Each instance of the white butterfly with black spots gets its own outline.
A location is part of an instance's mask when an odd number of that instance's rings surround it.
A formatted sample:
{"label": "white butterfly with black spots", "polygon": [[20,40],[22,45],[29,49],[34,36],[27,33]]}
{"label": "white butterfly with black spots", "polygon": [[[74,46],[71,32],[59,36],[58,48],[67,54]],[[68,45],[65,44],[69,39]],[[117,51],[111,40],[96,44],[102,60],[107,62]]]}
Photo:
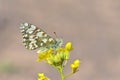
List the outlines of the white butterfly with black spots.
{"label": "white butterfly with black spots", "polygon": [[41,49],[38,51],[45,51],[51,48],[56,49],[62,46],[63,42],[63,40],[61,39],[55,39],[50,36],[45,32],[41,29],[32,24],[26,23],[22,23],[24,24],[21,24],[20,28],[23,38],[23,43],[26,48],[30,50],[32,50]]}

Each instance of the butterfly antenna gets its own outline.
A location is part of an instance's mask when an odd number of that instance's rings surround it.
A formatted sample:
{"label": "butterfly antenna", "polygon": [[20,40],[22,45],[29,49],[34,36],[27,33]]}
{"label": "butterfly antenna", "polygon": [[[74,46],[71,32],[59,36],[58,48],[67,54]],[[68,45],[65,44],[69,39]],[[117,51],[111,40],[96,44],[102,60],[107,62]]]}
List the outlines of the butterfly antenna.
{"label": "butterfly antenna", "polygon": [[55,31],[54,33],[56,37],[57,39],[58,37],[56,33]]}

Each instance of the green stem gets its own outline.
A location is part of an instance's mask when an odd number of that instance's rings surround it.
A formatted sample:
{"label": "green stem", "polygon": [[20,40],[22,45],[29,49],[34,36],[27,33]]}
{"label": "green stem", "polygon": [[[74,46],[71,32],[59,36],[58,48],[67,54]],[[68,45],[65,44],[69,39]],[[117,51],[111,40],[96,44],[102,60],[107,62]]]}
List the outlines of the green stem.
{"label": "green stem", "polygon": [[64,80],[65,80],[65,77],[63,71],[63,67],[60,67],[59,72],[61,76],[61,79]]}

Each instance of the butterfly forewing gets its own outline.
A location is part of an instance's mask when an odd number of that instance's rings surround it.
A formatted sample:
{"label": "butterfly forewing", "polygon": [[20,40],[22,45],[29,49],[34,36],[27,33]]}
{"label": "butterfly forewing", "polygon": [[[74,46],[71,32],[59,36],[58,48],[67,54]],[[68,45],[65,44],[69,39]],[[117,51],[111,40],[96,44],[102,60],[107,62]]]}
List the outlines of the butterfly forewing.
{"label": "butterfly forewing", "polygon": [[25,23],[21,24],[20,30],[21,30],[23,38],[23,43],[27,49],[33,50],[39,48],[43,47],[41,48],[43,48],[51,45],[55,43],[56,41],[56,40],[47,34],[46,35],[46,31],[45,33],[42,29],[38,28],[34,25],[28,23]]}

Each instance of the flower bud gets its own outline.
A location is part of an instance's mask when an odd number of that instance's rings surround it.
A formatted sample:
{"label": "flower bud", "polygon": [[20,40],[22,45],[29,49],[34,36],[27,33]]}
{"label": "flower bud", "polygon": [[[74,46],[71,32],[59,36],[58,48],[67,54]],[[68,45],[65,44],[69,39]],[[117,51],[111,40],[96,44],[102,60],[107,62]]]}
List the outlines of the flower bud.
{"label": "flower bud", "polygon": [[66,46],[64,47],[69,51],[71,51],[73,49],[72,44],[71,42],[67,42]]}
{"label": "flower bud", "polygon": [[73,73],[77,72],[78,70],[79,65],[80,66],[81,61],[79,60],[75,60],[73,64],[71,64],[72,72]]}

